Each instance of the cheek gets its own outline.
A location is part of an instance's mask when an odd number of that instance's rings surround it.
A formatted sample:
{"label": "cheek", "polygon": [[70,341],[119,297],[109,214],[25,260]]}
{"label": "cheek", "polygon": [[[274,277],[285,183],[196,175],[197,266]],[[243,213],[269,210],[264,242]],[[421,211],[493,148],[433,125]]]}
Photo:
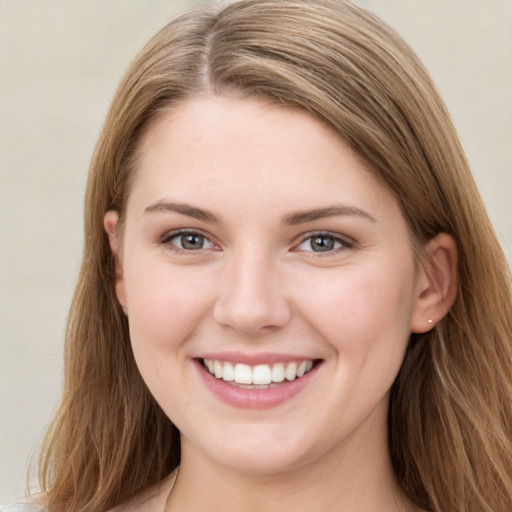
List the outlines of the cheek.
{"label": "cheek", "polygon": [[135,261],[133,265],[126,265],[125,270],[126,288],[128,303],[128,317],[131,343],[136,363],[144,381],[159,404],[168,414],[172,412],[174,421],[179,418],[179,411],[192,405],[191,390],[182,383],[190,381],[187,373],[190,369],[188,364],[184,364],[190,355],[190,346],[197,334],[202,321],[210,308],[211,296],[207,291],[211,288],[208,284],[208,277],[195,270],[183,268],[174,268],[160,261],[155,263]]}
{"label": "cheek", "polygon": [[208,274],[199,272],[195,269],[179,268],[160,262],[141,264],[134,260],[133,265],[127,265],[125,274],[129,324],[132,342],[135,352],[142,348],[146,350],[157,349],[161,351],[173,351],[192,335],[200,320],[208,311],[212,298],[209,291],[212,287],[208,285]]}
{"label": "cheek", "polygon": [[302,301],[302,310],[307,312],[309,321],[342,357],[352,357],[362,362],[374,353],[384,358],[402,356],[410,334],[410,320],[412,308],[414,272],[411,264],[410,272],[394,265],[382,265],[372,267],[351,268],[332,276],[327,275],[313,287],[309,285],[309,292]]}

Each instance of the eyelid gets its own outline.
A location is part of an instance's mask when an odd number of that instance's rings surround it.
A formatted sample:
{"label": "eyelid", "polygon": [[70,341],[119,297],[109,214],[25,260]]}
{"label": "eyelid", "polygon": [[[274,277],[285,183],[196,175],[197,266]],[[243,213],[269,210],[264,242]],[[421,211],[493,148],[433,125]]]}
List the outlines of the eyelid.
{"label": "eyelid", "polygon": [[199,235],[203,237],[214,246],[213,250],[218,250],[218,245],[212,238],[212,236],[204,232],[203,230],[195,228],[182,228],[173,230],[167,232],[159,238],[158,243],[160,245],[169,245],[172,251],[182,253],[192,254],[193,253],[200,253],[203,251],[212,250],[212,248],[201,249],[193,250],[195,251],[183,249],[174,245],[175,244],[170,244],[170,241],[177,236],[189,234],[195,235]]}
{"label": "eyelid", "polygon": [[356,246],[356,242],[350,237],[341,234],[336,232],[328,231],[316,230],[318,231],[313,231],[300,235],[298,242],[294,244],[293,251],[301,251],[297,248],[309,239],[322,236],[331,237],[342,244],[342,247],[328,251],[323,252],[307,251],[304,250],[303,252],[308,252],[313,253],[320,256],[325,255],[336,253],[342,250],[352,248]]}
{"label": "eyelid", "polygon": [[[356,246],[356,242],[351,237],[335,232],[324,230],[317,230],[306,233],[300,235],[291,250],[296,251],[309,252],[318,255],[327,255],[335,253],[342,250],[352,248]],[[199,253],[205,250],[212,250],[212,248],[202,249],[198,249],[194,251],[184,249],[168,243],[174,238],[181,235],[192,234],[199,235],[203,237],[214,246],[213,250],[219,250],[219,244],[215,241],[211,235],[198,228],[180,228],[167,232],[158,239],[158,244],[163,245],[170,245],[175,252],[189,253]],[[298,247],[309,239],[323,236],[330,237],[342,244],[342,247],[324,252],[320,252],[301,250]]]}

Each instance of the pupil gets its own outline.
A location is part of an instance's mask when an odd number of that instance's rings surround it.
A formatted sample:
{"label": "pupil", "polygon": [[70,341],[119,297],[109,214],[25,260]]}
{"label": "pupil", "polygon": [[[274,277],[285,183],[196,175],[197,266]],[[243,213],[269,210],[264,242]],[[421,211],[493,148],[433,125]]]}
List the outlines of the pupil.
{"label": "pupil", "polygon": [[319,236],[311,239],[311,246],[314,251],[320,252],[324,252],[329,251],[333,249],[335,243],[332,237],[323,236]]}
{"label": "pupil", "polygon": [[202,235],[192,234],[182,235],[182,247],[185,249],[194,250],[201,249],[203,245],[204,241],[204,237]]}

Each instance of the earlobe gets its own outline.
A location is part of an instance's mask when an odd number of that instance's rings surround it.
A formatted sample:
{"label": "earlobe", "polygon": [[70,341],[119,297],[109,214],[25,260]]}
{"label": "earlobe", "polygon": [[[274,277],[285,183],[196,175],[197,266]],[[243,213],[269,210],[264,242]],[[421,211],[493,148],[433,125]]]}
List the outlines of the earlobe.
{"label": "earlobe", "polygon": [[126,315],[128,311],[127,305],[123,272],[120,257],[120,249],[118,235],[119,214],[115,211],[112,210],[107,212],[104,218],[104,227],[108,237],[110,246],[115,263],[115,287],[116,295]]}
{"label": "earlobe", "polygon": [[455,301],[457,294],[457,272],[458,254],[456,242],[451,235],[440,233],[429,241],[425,248],[425,261],[418,274],[416,296],[411,321],[411,332],[422,333],[429,331],[446,315]]}

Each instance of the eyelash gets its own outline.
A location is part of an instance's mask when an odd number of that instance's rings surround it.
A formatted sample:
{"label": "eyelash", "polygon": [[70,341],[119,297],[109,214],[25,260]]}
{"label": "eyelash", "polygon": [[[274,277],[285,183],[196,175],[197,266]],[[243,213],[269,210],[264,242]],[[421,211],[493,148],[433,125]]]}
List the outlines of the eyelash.
{"label": "eyelash", "polygon": [[204,241],[209,243],[215,246],[208,236],[198,230],[181,229],[181,230],[172,231],[165,234],[160,240],[160,245],[168,245],[172,251],[182,253],[190,253],[199,252],[205,249],[210,249],[210,247],[206,248],[202,247],[198,249],[187,249],[183,247],[180,247],[170,242],[176,238],[181,237],[181,239],[186,236],[192,236],[201,237]]}
{"label": "eyelash", "polygon": [[[301,240],[292,250],[294,251],[309,252],[320,256],[325,255],[330,255],[346,249],[349,249],[355,246],[354,241],[335,233],[320,231],[307,234]],[[160,244],[170,246],[171,251],[182,253],[193,253],[214,248],[215,244],[210,239],[207,235],[198,230],[181,229],[181,230],[172,231],[165,234],[160,240]],[[181,236],[181,245],[186,235],[194,237],[200,237],[206,242],[214,247],[201,247],[197,249],[189,249],[178,246],[170,241]],[[326,250],[314,251],[312,246],[314,239],[318,240],[323,238],[332,241],[333,247]],[[309,241],[310,250],[299,248]]]}
{"label": "eyelash", "polygon": [[[299,244],[295,246],[294,251],[299,251],[310,252],[319,256],[326,255],[331,255],[347,249],[353,248],[355,245],[354,241],[346,237],[340,236],[339,234],[325,231],[316,232],[310,233],[303,237]],[[332,240],[335,245],[338,244],[340,245],[324,251],[317,251],[300,249],[301,246],[309,241],[310,246],[312,250],[311,245],[315,239],[320,239],[323,238]]]}

